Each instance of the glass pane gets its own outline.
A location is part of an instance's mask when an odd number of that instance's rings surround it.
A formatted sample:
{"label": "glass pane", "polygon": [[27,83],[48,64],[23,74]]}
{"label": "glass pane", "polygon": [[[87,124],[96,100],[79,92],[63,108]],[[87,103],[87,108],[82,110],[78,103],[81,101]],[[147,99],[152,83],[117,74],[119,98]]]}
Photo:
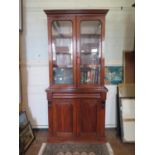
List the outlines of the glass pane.
{"label": "glass pane", "polygon": [[99,21],[82,21],[80,25],[80,78],[81,84],[99,84],[100,82],[100,61],[99,61],[101,56],[100,54],[101,46],[100,48],[101,36],[101,22]]}
{"label": "glass pane", "polygon": [[70,21],[58,21],[58,20],[52,22],[52,37],[53,43],[52,41],[53,63],[53,83],[56,84],[72,84],[73,82],[73,57],[72,38],[72,22]]}

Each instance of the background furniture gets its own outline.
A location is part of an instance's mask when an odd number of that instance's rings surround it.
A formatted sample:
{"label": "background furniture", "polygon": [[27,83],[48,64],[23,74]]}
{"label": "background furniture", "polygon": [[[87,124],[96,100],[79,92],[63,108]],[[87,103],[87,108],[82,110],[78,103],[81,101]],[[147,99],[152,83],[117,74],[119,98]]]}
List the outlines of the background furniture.
{"label": "background furniture", "polygon": [[121,138],[123,142],[134,142],[135,140],[135,85],[133,84],[119,84],[117,90],[117,132],[118,134]]}
{"label": "background furniture", "polygon": [[48,101],[48,109],[49,131],[49,141],[56,141],[71,140],[78,141],[105,140],[105,134],[104,130],[105,122],[105,103],[107,90],[104,86],[104,53],[103,48],[105,33],[105,16],[108,10],[45,10],[48,20],[48,39],[49,67],[49,71],[50,87],[46,90]]}
{"label": "background furniture", "polygon": [[123,58],[124,62],[124,83],[135,83],[135,52],[133,51],[125,51],[124,54],[124,60]]}
{"label": "background furniture", "polygon": [[30,122],[29,122],[25,111],[21,111],[19,114],[19,151],[20,155],[24,155],[24,154],[30,145],[33,141],[34,140],[34,136],[31,126]]}

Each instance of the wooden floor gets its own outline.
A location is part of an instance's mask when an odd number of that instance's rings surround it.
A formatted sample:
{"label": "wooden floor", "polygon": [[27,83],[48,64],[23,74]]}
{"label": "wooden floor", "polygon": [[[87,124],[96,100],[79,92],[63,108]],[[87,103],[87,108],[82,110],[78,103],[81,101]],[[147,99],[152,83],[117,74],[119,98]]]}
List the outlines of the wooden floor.
{"label": "wooden floor", "polygon": [[[122,143],[120,139],[116,135],[116,130],[114,129],[106,129],[106,140],[110,143],[112,148],[114,152],[114,155],[134,155],[135,153],[135,147],[134,143]],[[34,132],[36,137],[35,139],[27,151],[25,155],[37,155],[42,143],[45,142],[46,142],[48,133],[46,130],[42,130],[40,131],[36,131]]]}

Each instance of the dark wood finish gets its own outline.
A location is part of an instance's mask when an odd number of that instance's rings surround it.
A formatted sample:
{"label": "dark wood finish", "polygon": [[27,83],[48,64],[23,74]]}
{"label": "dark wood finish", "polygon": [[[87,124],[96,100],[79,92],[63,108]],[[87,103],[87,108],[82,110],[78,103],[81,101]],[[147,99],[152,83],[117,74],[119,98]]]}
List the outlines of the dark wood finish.
{"label": "dark wood finish", "polygon": [[98,14],[102,15],[103,14],[107,14],[108,10],[109,9],[103,9],[105,10],[101,9],[96,10],[94,9],[89,9],[85,10],[44,10],[45,13],[49,16],[57,15],[61,14],[64,15],[65,14],[70,15],[74,15],[74,14],[78,15],[82,15],[82,16],[86,14],[89,15],[94,14]]}
{"label": "dark wood finish", "polygon": [[127,51],[129,52],[125,52],[124,55],[124,83],[135,83],[135,52],[133,51]]}
{"label": "dark wood finish", "polygon": [[74,136],[76,132],[76,125],[75,127],[76,123],[75,121],[76,113],[75,115],[76,110],[74,100],[70,99],[63,99],[63,100],[59,98],[60,99],[53,99],[53,106],[52,104],[53,108],[53,135],[58,136],[62,137],[61,136],[61,135],[70,136]]}
{"label": "dark wood finish", "polygon": [[98,105],[99,105],[96,99],[80,99],[79,111],[78,113],[79,119],[78,119],[79,121],[79,125],[78,123],[80,130],[80,135],[95,135],[97,134],[98,118],[97,119]]}
{"label": "dark wood finish", "polygon": [[[48,141],[52,142],[73,141],[98,141],[105,142],[105,133],[104,129],[105,123],[105,103],[107,90],[104,86],[104,52],[102,48],[102,44],[104,43],[105,29],[105,16],[108,10],[45,10],[48,20],[48,37],[49,69],[50,87],[46,90],[47,94],[48,104],[48,115],[49,129],[48,127],[49,134]],[[80,20],[100,20],[101,24],[101,35],[96,35],[95,33],[95,38],[100,38],[100,60],[101,72],[99,76],[101,80],[100,84],[80,84]],[[53,84],[53,66],[56,64],[53,62],[52,45],[56,37],[59,38],[62,36],[52,36],[52,32],[51,23],[56,20],[72,21],[72,36],[63,36],[66,38],[72,39],[73,61],[73,84]],[[91,34],[86,35],[84,33],[84,37],[89,37],[93,35]],[[63,48],[60,48],[62,52],[63,54]]]}

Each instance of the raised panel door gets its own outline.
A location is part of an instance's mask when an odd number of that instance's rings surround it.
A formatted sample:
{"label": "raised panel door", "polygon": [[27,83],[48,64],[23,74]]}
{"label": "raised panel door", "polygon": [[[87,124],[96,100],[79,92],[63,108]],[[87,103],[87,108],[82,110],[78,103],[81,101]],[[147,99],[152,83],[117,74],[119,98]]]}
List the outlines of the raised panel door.
{"label": "raised panel door", "polygon": [[56,136],[65,137],[70,136],[74,136],[76,131],[75,132],[76,124],[76,118],[75,104],[73,100],[71,99],[53,99],[53,103],[52,107],[53,113],[53,134]]}
{"label": "raised panel door", "polygon": [[83,136],[96,136],[97,134],[97,129],[98,117],[97,112],[98,114],[98,101],[95,99],[79,99],[78,108],[78,122],[77,120],[78,124],[78,135]]}

